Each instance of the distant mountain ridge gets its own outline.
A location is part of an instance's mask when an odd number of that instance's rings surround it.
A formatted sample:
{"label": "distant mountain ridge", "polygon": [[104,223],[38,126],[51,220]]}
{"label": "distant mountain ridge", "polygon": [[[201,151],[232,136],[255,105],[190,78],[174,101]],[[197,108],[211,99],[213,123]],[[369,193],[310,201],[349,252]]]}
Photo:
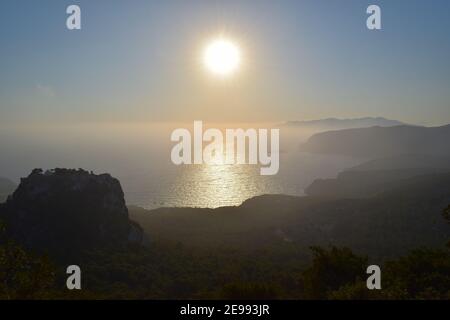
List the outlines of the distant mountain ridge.
{"label": "distant mountain ridge", "polygon": [[405,125],[405,123],[396,120],[392,120],[381,117],[364,117],[362,118],[347,119],[331,118],[314,120],[300,121],[289,121],[283,124],[283,126],[292,127],[298,127],[305,128],[318,127],[331,130],[335,130],[353,128],[361,128],[377,126],[384,127],[389,127],[394,126]]}
{"label": "distant mountain ridge", "polygon": [[382,158],[410,154],[430,155],[441,156],[450,156],[450,150],[449,146],[450,136],[450,125],[438,127],[426,127],[406,126],[384,127],[376,127],[352,129],[348,129],[318,133],[309,138],[306,142],[299,147],[301,151],[324,154],[329,154],[349,156],[373,159],[378,158]]}

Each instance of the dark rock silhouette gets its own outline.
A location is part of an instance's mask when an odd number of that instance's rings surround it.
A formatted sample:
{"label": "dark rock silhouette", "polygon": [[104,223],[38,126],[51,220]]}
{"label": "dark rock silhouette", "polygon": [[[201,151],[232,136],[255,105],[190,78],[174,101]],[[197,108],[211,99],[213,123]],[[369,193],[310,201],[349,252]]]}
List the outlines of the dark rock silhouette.
{"label": "dark rock silhouette", "polygon": [[96,175],[83,170],[57,169],[44,172],[40,169],[35,169],[28,177],[22,179],[18,188],[0,208],[0,217],[5,220],[7,233],[18,242],[27,247],[50,252],[64,254],[68,251],[76,251],[94,248],[100,246],[114,246],[123,245],[130,241],[140,242],[142,238],[142,232],[139,226],[129,220],[123,192],[119,181],[108,174]]}

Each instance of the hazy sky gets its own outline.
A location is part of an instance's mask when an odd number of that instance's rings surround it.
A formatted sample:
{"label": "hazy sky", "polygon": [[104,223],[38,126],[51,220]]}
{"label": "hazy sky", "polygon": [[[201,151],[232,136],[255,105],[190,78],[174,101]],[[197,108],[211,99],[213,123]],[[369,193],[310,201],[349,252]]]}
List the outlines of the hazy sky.
{"label": "hazy sky", "polygon": [[[258,0],[224,1],[202,0],[126,1],[2,0],[0,4],[0,122],[10,124],[34,122],[157,121],[189,120],[222,121],[264,121],[297,120],[330,117],[382,116],[420,124],[450,124],[450,0],[410,0],[380,1],[350,0],[270,1]],[[242,69],[227,81],[215,78],[203,69],[200,59],[202,50],[209,40],[223,33],[240,45],[243,52]],[[366,27],[366,9],[369,4],[381,5],[383,31],[369,31]],[[66,7],[71,4],[79,4],[82,11],[82,31],[66,30]]]}

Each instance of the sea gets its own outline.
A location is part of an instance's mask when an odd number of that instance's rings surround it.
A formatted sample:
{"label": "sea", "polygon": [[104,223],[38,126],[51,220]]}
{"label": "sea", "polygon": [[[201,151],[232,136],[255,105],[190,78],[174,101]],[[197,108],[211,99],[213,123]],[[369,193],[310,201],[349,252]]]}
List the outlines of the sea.
{"label": "sea", "polygon": [[[171,160],[170,153],[174,143],[170,141],[171,132],[178,128],[192,129],[192,122],[180,123],[97,123],[6,126],[0,127],[0,175],[19,183],[21,177],[25,177],[35,168],[49,169],[56,168],[81,168],[98,173],[109,173],[121,182],[127,204],[152,209],[163,207],[186,207],[215,208],[225,206],[236,206],[253,197],[265,194],[273,194],[304,195],[304,189],[316,179],[335,178],[341,171],[361,163],[365,160],[335,155],[314,154],[301,151],[301,144],[313,133],[295,129],[280,128],[280,168],[278,174],[271,176],[261,176],[260,165],[174,165]],[[220,130],[227,127],[252,128],[267,128],[268,124],[258,123],[244,124],[216,124]]]}

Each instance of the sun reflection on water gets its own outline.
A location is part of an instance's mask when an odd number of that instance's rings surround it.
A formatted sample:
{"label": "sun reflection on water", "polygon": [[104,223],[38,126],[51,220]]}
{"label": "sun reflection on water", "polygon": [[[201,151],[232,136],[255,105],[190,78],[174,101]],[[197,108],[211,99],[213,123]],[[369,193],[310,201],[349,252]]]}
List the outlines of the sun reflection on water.
{"label": "sun reflection on water", "polygon": [[258,194],[264,193],[264,190],[273,190],[273,186],[270,186],[271,182],[267,177],[259,175],[260,166],[240,165],[206,164],[186,167],[178,177],[173,186],[171,193],[187,200],[186,205],[196,207],[200,202],[203,207],[209,207],[213,208],[223,206],[229,206],[238,204]]}

